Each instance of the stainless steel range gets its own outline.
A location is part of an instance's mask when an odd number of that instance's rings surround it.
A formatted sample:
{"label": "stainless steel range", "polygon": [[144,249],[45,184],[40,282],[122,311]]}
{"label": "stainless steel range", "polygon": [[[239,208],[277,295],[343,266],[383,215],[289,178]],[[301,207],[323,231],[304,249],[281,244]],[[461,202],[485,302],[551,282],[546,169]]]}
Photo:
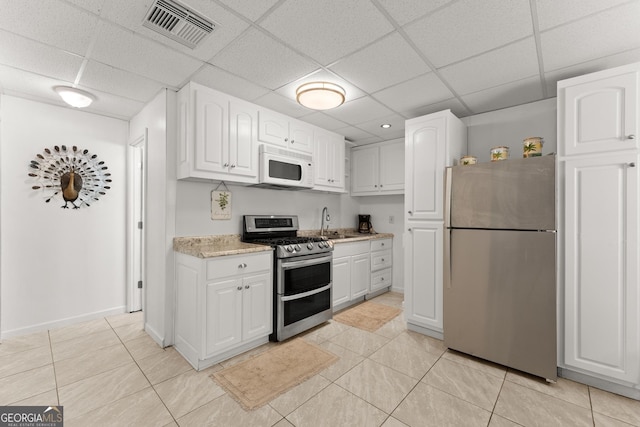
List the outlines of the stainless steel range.
{"label": "stainless steel range", "polygon": [[299,225],[297,215],[244,215],[243,220],[243,228],[242,241],[269,245],[275,248],[274,267],[274,319],[273,332],[270,336],[271,341],[282,341],[332,318],[332,260],[333,242],[320,237],[312,237],[298,236]]}

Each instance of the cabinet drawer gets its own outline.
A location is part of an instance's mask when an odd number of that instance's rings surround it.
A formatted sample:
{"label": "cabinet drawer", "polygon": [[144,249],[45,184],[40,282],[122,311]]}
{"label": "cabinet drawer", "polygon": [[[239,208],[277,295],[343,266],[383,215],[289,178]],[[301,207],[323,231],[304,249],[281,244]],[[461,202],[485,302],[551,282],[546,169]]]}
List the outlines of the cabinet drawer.
{"label": "cabinet drawer", "polygon": [[382,288],[387,287],[392,285],[392,271],[391,267],[386,269],[382,270],[371,274],[371,290],[374,291]]}
{"label": "cabinet drawer", "polygon": [[271,269],[272,263],[271,253],[266,253],[262,254],[258,254],[224,257],[207,261],[206,272],[206,276],[207,280],[235,275],[252,273]]}
{"label": "cabinet drawer", "polygon": [[391,249],[392,245],[392,239],[381,239],[377,240],[372,240],[371,243],[371,252],[378,251],[387,249]]}
{"label": "cabinet drawer", "polygon": [[387,250],[381,251],[371,253],[371,270],[375,271],[386,268],[391,267],[392,263],[392,255],[391,248]]}
{"label": "cabinet drawer", "polygon": [[346,256],[351,256],[370,252],[370,241],[358,241],[360,242],[342,243],[338,243],[334,245],[334,252],[333,254],[334,258]]}

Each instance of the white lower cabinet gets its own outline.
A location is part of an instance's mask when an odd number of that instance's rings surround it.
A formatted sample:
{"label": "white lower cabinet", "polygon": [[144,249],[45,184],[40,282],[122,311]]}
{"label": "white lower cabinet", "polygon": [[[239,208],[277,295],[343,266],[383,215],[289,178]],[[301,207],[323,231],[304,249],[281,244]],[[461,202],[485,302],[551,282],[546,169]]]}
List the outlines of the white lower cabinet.
{"label": "white lower cabinet", "polygon": [[392,239],[371,240],[371,292],[379,291],[392,285],[392,259],[393,255],[392,250]]}
{"label": "white lower cabinet", "polygon": [[176,304],[175,347],[196,369],[200,370],[232,356],[268,341],[268,336],[272,331],[272,252],[203,259],[176,253]]}

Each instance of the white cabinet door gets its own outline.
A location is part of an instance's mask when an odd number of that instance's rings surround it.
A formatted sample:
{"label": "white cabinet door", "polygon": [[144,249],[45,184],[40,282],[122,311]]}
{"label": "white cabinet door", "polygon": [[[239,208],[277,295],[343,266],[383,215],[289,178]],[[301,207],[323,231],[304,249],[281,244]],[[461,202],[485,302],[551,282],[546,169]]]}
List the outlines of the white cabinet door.
{"label": "white cabinet door", "polygon": [[243,293],[242,281],[239,279],[232,279],[223,281],[206,284],[205,336],[206,335],[205,353],[203,359],[241,342],[242,338],[242,301]]}
{"label": "white cabinet door", "polygon": [[331,191],[344,191],[344,177],[345,147],[344,138],[339,135],[328,132],[314,131],[314,158],[313,156],[315,177],[314,184],[316,189],[325,189]]}
{"label": "white cabinet door", "polygon": [[272,331],[272,307],[273,305],[271,283],[271,275],[267,273],[257,275],[244,277],[242,282],[243,286],[243,331],[242,336],[243,340],[248,340],[262,336],[269,335]]}
{"label": "white cabinet door", "polygon": [[295,120],[291,120],[289,123],[289,148],[292,149],[309,153],[313,153],[314,132],[313,127],[308,124]]}
{"label": "white cabinet door", "polygon": [[229,148],[228,169],[230,174],[252,177],[257,177],[258,173],[257,119],[257,110],[254,105],[234,100],[229,101]]}
{"label": "white cabinet door", "polygon": [[377,193],[379,190],[378,186],[379,182],[379,152],[378,147],[373,147],[362,149],[354,149],[352,152],[351,164],[352,170],[352,182],[351,189],[352,193]]}
{"label": "white cabinet door", "polygon": [[265,110],[258,111],[259,121],[258,139],[263,142],[289,148],[288,147],[289,124],[288,117]]}
{"label": "white cabinet door", "polygon": [[227,172],[225,164],[228,160],[228,98],[220,97],[213,92],[202,88],[194,89],[192,93],[195,98],[195,149],[194,170],[204,172]]}
{"label": "white cabinet door", "polygon": [[406,130],[406,142],[405,165],[406,170],[405,191],[405,204],[407,219],[412,220],[426,219],[431,220],[443,220],[443,178],[445,165],[446,133],[446,120],[443,116],[419,121],[408,124]]}
{"label": "white cabinet door", "polygon": [[443,281],[443,223],[427,221],[416,221],[410,225],[410,230],[406,233],[405,248],[405,313],[408,322],[439,332],[443,332],[443,313],[442,309]]}
{"label": "white cabinet door", "polygon": [[404,140],[396,143],[384,145],[380,145],[379,149],[380,171],[379,185],[381,191],[404,190],[405,170],[404,164],[405,160],[405,153]]}
{"label": "white cabinet door", "polygon": [[637,152],[626,154],[601,156],[597,158],[570,159],[565,162],[564,210],[565,220],[565,282],[564,286],[565,312],[565,364],[577,368],[640,385],[640,321],[638,265],[638,170],[639,160]]}
{"label": "white cabinet door", "polygon": [[367,294],[370,290],[370,276],[371,272],[370,265],[370,255],[368,251],[367,253],[356,255],[352,257],[351,274],[351,300]]}
{"label": "white cabinet door", "polygon": [[335,307],[350,300],[351,276],[351,263],[350,261],[351,257],[347,256],[344,257],[334,258],[333,261],[332,293],[333,297],[333,306]]}
{"label": "white cabinet door", "polygon": [[[572,85],[570,81],[558,84],[560,89],[564,88],[562,97],[564,120],[564,143],[561,147],[563,155],[573,155],[617,150],[634,149],[638,147],[638,102],[640,96],[638,90],[638,72],[628,72],[612,76],[607,71],[593,76],[593,80]],[[585,76],[580,81],[589,77]]]}

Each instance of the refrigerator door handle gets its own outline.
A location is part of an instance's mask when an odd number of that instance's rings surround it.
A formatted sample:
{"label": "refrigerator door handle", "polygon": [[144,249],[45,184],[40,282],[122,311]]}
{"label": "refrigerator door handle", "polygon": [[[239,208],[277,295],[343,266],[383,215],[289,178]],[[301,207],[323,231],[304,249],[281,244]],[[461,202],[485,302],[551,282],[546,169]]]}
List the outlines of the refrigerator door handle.
{"label": "refrigerator door handle", "polygon": [[450,228],[451,224],[450,210],[451,198],[451,187],[452,171],[451,167],[447,167],[445,170],[444,207],[444,237],[443,260],[444,264],[443,269],[443,279],[445,288],[450,289],[451,287],[452,263],[451,250],[451,238],[450,234],[451,232]]}
{"label": "refrigerator door handle", "polygon": [[444,225],[445,229],[451,227],[451,217],[450,213],[451,209],[452,183],[451,184],[452,176],[452,168],[448,166],[445,170],[445,177],[444,200]]}

